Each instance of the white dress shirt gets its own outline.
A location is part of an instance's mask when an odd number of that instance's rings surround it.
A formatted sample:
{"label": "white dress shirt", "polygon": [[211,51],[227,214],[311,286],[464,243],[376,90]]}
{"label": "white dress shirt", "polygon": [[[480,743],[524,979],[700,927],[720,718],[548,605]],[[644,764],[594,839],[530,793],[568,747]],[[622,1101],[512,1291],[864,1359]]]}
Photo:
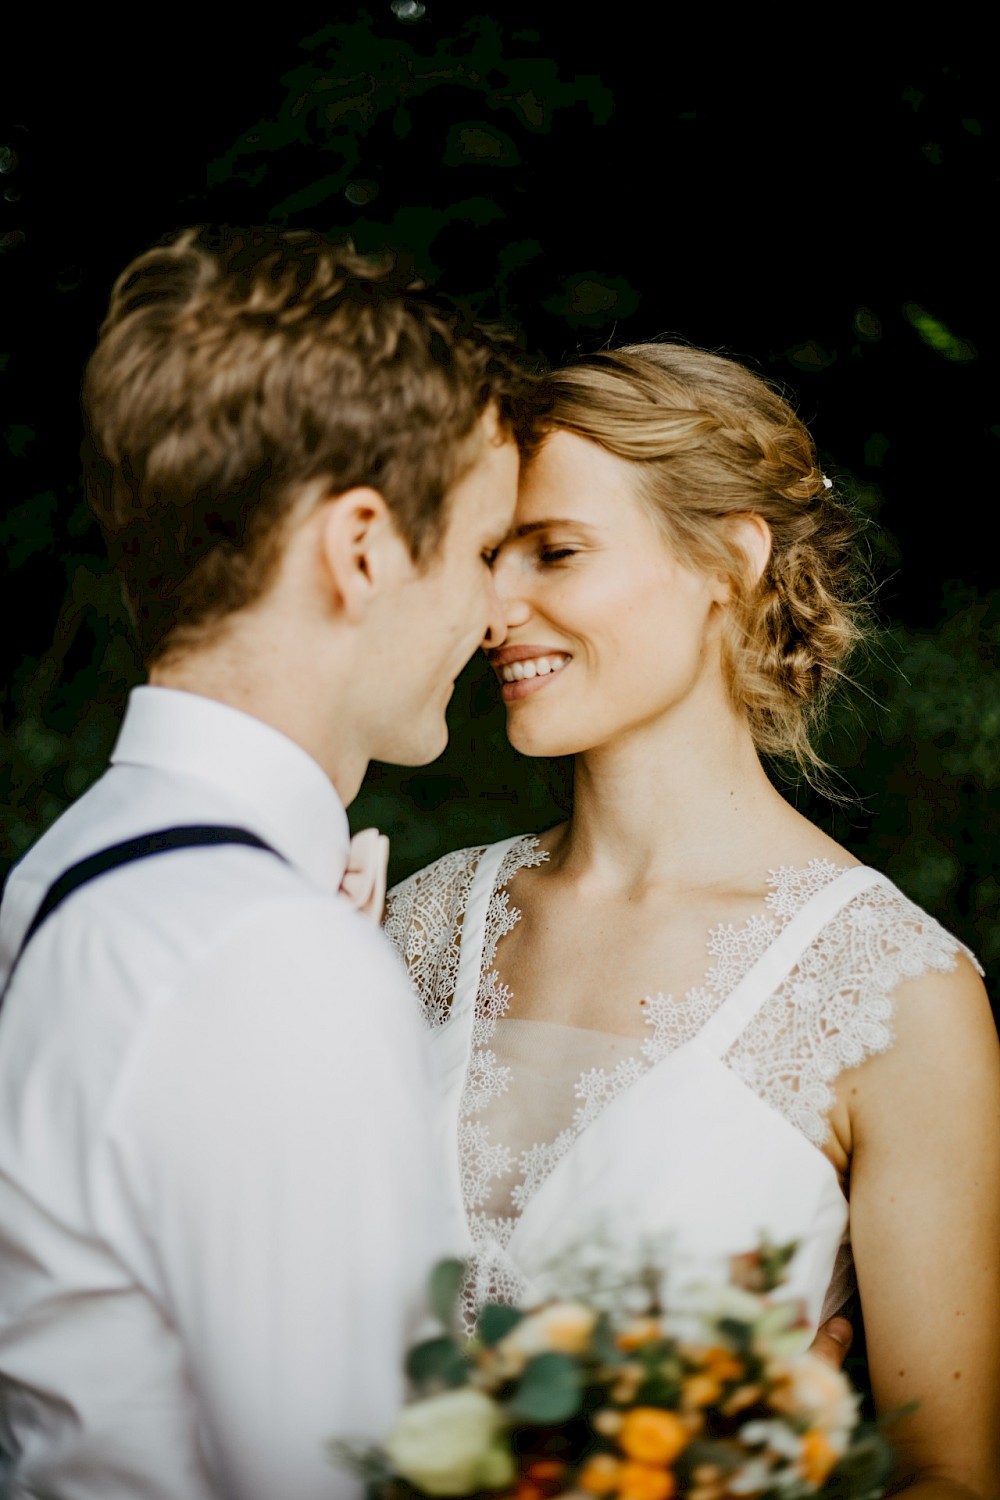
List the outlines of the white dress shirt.
{"label": "white dress shirt", "polygon": [[109,770],[45,835],[10,875],[0,913],[0,985],[50,882],[81,858],[122,840],[177,824],[224,823],[254,831],[286,858],[243,846],[173,851],[110,872],[72,895],[30,942],[0,1014],[0,1445],[21,1450],[16,1476],[24,1491],[75,1500],[203,1500],[220,1496],[296,1500],[358,1493],[356,1480],[331,1466],[323,1444],[332,1437],[380,1437],[401,1401],[401,1355],[419,1319],[426,1273],[447,1237],[433,1146],[426,1037],[401,965],[381,933],[338,893],[350,843],[346,815],[328,778],[304,750],[264,723],[205,697],[146,686],[134,691]]}

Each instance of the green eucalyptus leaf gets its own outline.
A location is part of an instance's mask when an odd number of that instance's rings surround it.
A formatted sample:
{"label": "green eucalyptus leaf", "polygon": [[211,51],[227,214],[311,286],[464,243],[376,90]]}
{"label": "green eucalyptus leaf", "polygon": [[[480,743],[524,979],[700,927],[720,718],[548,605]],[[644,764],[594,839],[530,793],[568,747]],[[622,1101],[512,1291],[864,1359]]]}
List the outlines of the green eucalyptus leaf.
{"label": "green eucalyptus leaf", "polygon": [[715,1326],[725,1342],[738,1354],[745,1357],[751,1352],[754,1340],[754,1330],[752,1326],[742,1320],[728,1317],[718,1319]]}
{"label": "green eucalyptus leaf", "polygon": [[549,1425],[564,1421],[578,1414],[582,1403],[582,1381],[580,1367],[571,1357],[557,1353],[544,1353],[531,1360],[526,1366],[511,1403],[511,1409],[515,1416],[537,1425]]}
{"label": "green eucalyptus leaf", "polygon": [[500,1304],[486,1304],[480,1312],[477,1324],[477,1333],[483,1344],[490,1346],[495,1345],[523,1320],[523,1313],[513,1306]]}
{"label": "green eucalyptus leaf", "polygon": [[406,1374],[418,1386],[436,1383],[454,1387],[464,1384],[468,1373],[468,1362],[454,1341],[449,1338],[442,1337],[426,1341],[411,1349],[406,1360]]}
{"label": "green eucalyptus leaf", "polygon": [[854,1440],[849,1451],[838,1463],[825,1484],[822,1493],[829,1500],[852,1500],[859,1495],[880,1494],[882,1485],[892,1472],[894,1464],[892,1451],[887,1442],[876,1429],[869,1429]]}
{"label": "green eucalyptus leaf", "polygon": [[719,1470],[723,1475],[735,1472],[742,1466],[745,1460],[745,1453],[730,1443],[707,1439],[699,1439],[689,1444],[684,1450],[677,1462],[677,1468],[680,1473],[688,1477],[700,1466],[709,1466]]}
{"label": "green eucalyptus leaf", "polygon": [[610,1319],[606,1313],[601,1313],[591,1334],[591,1348],[594,1358],[603,1363],[612,1364],[621,1362],[625,1356],[616,1343]]}
{"label": "green eucalyptus leaf", "polygon": [[431,1272],[428,1288],[428,1298],[432,1312],[441,1324],[447,1328],[452,1326],[459,1294],[466,1274],[465,1262],[455,1258],[439,1261]]}

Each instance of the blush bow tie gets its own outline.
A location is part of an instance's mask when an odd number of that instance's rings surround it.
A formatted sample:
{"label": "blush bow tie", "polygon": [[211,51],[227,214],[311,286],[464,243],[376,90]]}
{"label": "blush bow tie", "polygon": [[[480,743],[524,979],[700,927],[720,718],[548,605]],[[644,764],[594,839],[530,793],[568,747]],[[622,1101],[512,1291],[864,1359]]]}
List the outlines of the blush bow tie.
{"label": "blush bow tie", "polygon": [[369,828],[359,832],[351,839],[347,866],[339,890],[347,897],[360,913],[378,924],[382,920],[387,884],[387,870],[389,851],[389,839],[375,828]]}

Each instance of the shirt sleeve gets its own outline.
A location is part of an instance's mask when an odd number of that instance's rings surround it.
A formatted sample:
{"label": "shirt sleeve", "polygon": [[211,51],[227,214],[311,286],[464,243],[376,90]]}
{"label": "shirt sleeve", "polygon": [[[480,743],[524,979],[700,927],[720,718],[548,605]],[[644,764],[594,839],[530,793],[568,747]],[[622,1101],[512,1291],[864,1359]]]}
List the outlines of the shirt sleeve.
{"label": "shirt sleeve", "polygon": [[435,1153],[426,1039],[402,969],[382,935],[343,902],[308,897],[271,902],[247,918],[185,977],[183,992],[165,997],[146,1026],[113,1098],[106,1146],[127,1212],[122,1258],[149,1259],[151,1287],[182,1341],[209,1461],[220,1474],[223,1492],[249,1500],[301,1500],[360,1492],[353,1478],[332,1468],[324,1446],[332,1439],[381,1438],[402,1401],[402,1355],[421,1318],[428,1269],[447,1247],[442,1165]]}

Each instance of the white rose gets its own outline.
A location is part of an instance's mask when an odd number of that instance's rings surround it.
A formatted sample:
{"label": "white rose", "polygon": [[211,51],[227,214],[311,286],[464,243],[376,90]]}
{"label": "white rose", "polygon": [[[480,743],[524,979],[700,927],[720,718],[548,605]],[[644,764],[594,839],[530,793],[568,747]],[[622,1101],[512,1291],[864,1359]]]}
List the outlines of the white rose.
{"label": "white rose", "polygon": [[786,1381],[773,1392],[771,1403],[776,1410],[807,1419],[810,1425],[824,1433],[839,1456],[845,1451],[850,1434],[856,1424],[860,1397],[850,1386],[845,1376],[814,1355],[806,1352],[774,1373],[784,1374]]}
{"label": "white rose", "polygon": [[502,1436],[504,1417],[495,1403],[482,1392],[468,1386],[438,1394],[403,1409],[386,1443],[386,1452],[396,1472],[418,1488],[434,1496],[455,1496],[470,1493],[485,1487],[500,1488],[515,1479],[515,1464]]}

